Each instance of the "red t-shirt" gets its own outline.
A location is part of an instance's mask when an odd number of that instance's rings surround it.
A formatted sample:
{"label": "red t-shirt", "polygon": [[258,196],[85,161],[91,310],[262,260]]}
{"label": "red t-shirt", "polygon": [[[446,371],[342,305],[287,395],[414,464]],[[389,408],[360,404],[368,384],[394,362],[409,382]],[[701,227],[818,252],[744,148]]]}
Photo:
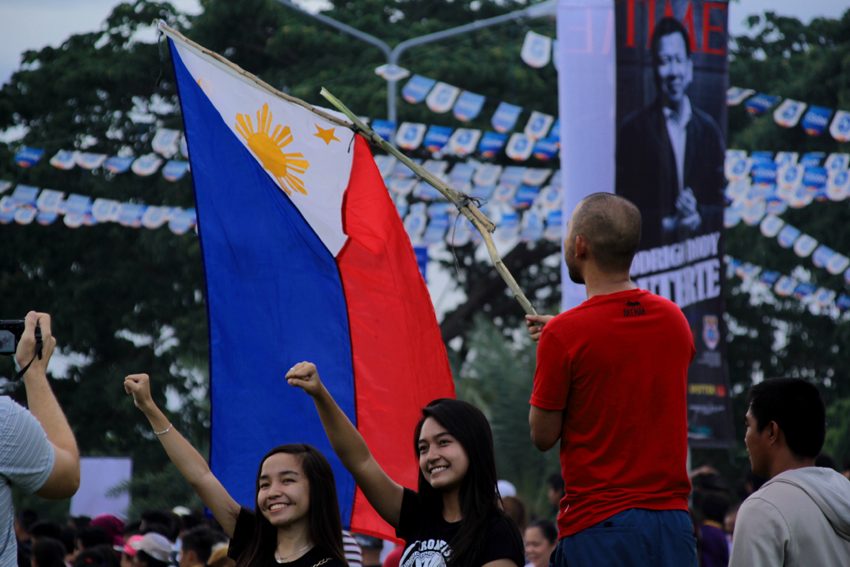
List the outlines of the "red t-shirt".
{"label": "red t-shirt", "polygon": [[559,454],[566,493],[559,505],[558,524],[560,537],[572,535],[627,509],[686,510],[690,486],[686,468],[687,438],[687,370],[695,351],[691,330],[681,310],[671,301],[639,289],[592,297],[576,307],[553,318],[545,326],[539,342],[531,405],[544,410],[565,411]]}

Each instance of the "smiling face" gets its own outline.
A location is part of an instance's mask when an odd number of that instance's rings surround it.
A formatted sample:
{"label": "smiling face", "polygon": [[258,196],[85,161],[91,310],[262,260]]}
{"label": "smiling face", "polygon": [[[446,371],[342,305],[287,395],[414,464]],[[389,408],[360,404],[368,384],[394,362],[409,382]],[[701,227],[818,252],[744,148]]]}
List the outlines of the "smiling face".
{"label": "smiling face", "polygon": [[465,450],[457,439],[433,418],[429,417],[423,422],[418,441],[419,467],[426,481],[436,490],[448,490],[459,489],[469,467],[469,460]]}
{"label": "smiling face", "polygon": [[524,540],[524,550],[529,563],[535,567],[544,567],[549,565],[550,556],[556,545],[548,541],[539,527],[533,526],[525,529]]}
{"label": "smiling face", "polygon": [[672,33],[659,38],[657,57],[655,62],[657,75],[663,103],[667,106],[678,106],[684,98],[686,91],[693,78],[693,69],[692,62],[688,55],[685,43],[685,38],[679,33]]}
{"label": "smiling face", "polygon": [[289,527],[302,522],[307,522],[310,505],[309,490],[309,482],[303,470],[300,457],[287,453],[275,453],[267,458],[262,464],[256,500],[258,509],[267,520],[275,527]]}

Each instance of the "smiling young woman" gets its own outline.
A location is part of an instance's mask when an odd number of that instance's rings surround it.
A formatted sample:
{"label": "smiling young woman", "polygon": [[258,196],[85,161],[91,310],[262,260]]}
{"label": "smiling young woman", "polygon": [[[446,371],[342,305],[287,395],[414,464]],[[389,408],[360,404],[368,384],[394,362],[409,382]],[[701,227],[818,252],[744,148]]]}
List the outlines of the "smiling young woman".
{"label": "smiling young woman", "polygon": [[124,390],[133,396],[135,405],[143,412],[172,462],[210,510],[231,540],[228,553],[238,567],[342,567],[346,565],[343,553],[341,524],[334,478],[330,465],[321,453],[311,446],[303,444],[280,445],[270,451],[261,460],[256,479],[255,511],[240,506],[212,473],[203,457],[173,426],[152,400],[148,374],[136,374],[125,377]]}
{"label": "smiling young woman", "polygon": [[405,488],[389,477],[373,457],[364,440],[321,382],[315,364],[301,361],[286,374],[289,385],[301,388],[312,397],[330,442],[341,461],[350,472],[370,503],[407,543],[399,567],[423,565],[440,566],[511,567],[524,565],[523,544],[518,529],[501,509],[497,483],[492,433],[489,424],[481,411],[466,402],[449,399],[434,400],[422,409],[422,416],[414,431],[413,444],[419,463],[418,492]]}

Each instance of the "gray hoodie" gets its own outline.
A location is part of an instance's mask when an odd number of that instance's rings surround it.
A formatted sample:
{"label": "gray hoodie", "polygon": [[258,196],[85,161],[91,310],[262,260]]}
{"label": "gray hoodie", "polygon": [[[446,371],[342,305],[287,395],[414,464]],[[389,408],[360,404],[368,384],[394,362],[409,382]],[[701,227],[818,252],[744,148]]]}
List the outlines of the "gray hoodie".
{"label": "gray hoodie", "polygon": [[816,467],[806,467],[786,471],[774,477],[748,498],[740,507],[736,521],[730,567],[772,567],[787,566],[850,567],[850,481],[832,469]]}

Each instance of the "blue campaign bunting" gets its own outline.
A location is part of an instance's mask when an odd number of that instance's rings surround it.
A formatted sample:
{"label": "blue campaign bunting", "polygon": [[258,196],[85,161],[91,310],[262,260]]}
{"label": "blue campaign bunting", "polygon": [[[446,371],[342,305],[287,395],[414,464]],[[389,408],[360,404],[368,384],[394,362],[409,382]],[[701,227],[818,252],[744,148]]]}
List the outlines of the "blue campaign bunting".
{"label": "blue campaign bunting", "polygon": [[372,120],[372,129],[382,138],[386,141],[391,142],[395,134],[396,128],[395,122],[387,120],[377,119]]}
{"label": "blue campaign bunting", "polygon": [[842,293],[838,297],[836,301],[836,305],[841,311],[845,311],[850,309],[850,295]]}
{"label": "blue campaign bunting", "polygon": [[91,209],[91,214],[97,222],[113,222],[117,220],[120,202],[114,200],[101,198],[99,198],[94,200]]}
{"label": "blue campaign bunting", "polygon": [[829,120],[832,115],[832,109],[826,107],[816,106],[811,106],[802,119],[801,124],[807,134],[811,136],[820,136],[825,132],[829,124]]}
{"label": "blue campaign bunting", "polygon": [[24,168],[28,168],[32,167],[38,163],[44,154],[44,149],[30,147],[24,146],[15,154],[14,159],[18,166]]}
{"label": "blue campaign bunting", "polygon": [[506,185],[517,188],[522,184],[527,168],[522,166],[506,166],[503,170],[499,182],[502,185]]}
{"label": "blue campaign bunting", "polygon": [[775,122],[779,125],[786,128],[790,128],[797,125],[805,110],[807,105],[803,102],[790,99],[786,99],[775,109],[773,114]]}
{"label": "blue campaign bunting", "polygon": [[433,88],[426,98],[426,104],[431,111],[437,113],[447,113],[454,105],[460,92],[460,88],[439,81]]}
{"label": "blue campaign bunting", "polygon": [[521,59],[528,65],[535,68],[541,68],[547,65],[550,61],[552,50],[552,38],[532,31],[528,31],[525,36],[521,50]]}
{"label": "blue campaign bunting", "polygon": [[537,159],[541,161],[548,161],[552,159],[557,155],[559,148],[559,143],[557,138],[553,137],[548,137],[536,141],[533,147],[532,155]]}
{"label": "blue campaign bunting", "polygon": [[497,184],[502,173],[502,166],[494,164],[481,164],[477,169],[472,180],[476,185],[493,186]]}
{"label": "blue campaign bunting", "polygon": [[744,88],[732,86],[727,89],[726,101],[728,106],[737,106],[756,92],[752,89]]}
{"label": "blue campaign bunting", "polygon": [[447,143],[453,131],[452,127],[445,126],[431,125],[425,135],[424,142],[423,142],[425,149],[432,153],[440,151]]}
{"label": "blue campaign bunting", "polygon": [[64,194],[62,192],[49,189],[43,189],[40,194],[37,200],[37,207],[40,211],[48,213],[59,213],[63,207]]}
{"label": "blue campaign bunting", "polygon": [[497,156],[502,150],[507,140],[507,134],[488,131],[484,133],[478,147],[478,153],[485,158],[491,159]]}
{"label": "blue campaign bunting", "polygon": [[482,201],[486,201],[490,199],[493,194],[495,190],[495,185],[484,185],[474,184],[470,193],[470,197]]}
{"label": "blue campaign bunting", "polygon": [[542,215],[537,210],[530,210],[523,215],[520,231],[520,239],[525,242],[537,242],[543,237],[544,225],[544,221]]}
{"label": "blue campaign bunting", "polygon": [[505,133],[513,129],[522,111],[521,107],[501,101],[491,119],[491,123],[495,130],[500,133]]}
{"label": "blue campaign bunting", "polygon": [[813,253],[814,249],[818,246],[818,242],[812,237],[806,234],[801,234],[799,238],[796,239],[793,246],[793,250],[797,256],[803,258],[807,257]]}
{"label": "blue campaign bunting", "polygon": [[448,152],[453,155],[460,157],[464,157],[473,153],[481,137],[481,131],[476,129],[458,128],[451,136],[448,143]]}
{"label": "blue campaign bunting", "polygon": [[834,170],[829,172],[826,191],[826,194],[829,199],[836,202],[844,200],[850,193],[850,172],[846,170]]}
{"label": "blue campaign bunting", "polygon": [[189,170],[189,162],[180,160],[169,160],[165,165],[162,170],[163,177],[168,181],[175,182],[183,178]]}
{"label": "blue campaign bunting", "polygon": [[777,166],[775,162],[771,160],[762,160],[756,161],[754,160],[751,171],[751,175],[754,183],[773,184],[777,182]]}
{"label": "blue campaign bunting", "polygon": [[119,203],[116,221],[123,226],[138,228],[141,224],[141,216],[143,215],[145,207],[141,205],[130,203]]}
{"label": "blue campaign bunting", "polygon": [[838,253],[825,245],[821,244],[815,250],[812,256],[812,263],[819,268],[825,269],[830,260]]}
{"label": "blue campaign bunting", "polygon": [[780,97],[764,93],[759,93],[745,101],[745,107],[748,113],[755,116],[760,116],[775,105],[780,99]]}
{"label": "blue campaign bunting", "polygon": [[482,109],[486,99],[483,95],[478,94],[467,91],[462,91],[459,96],[453,108],[453,115],[459,120],[463,122],[468,122],[474,120],[478,116]]}
{"label": "blue campaign bunting", "polygon": [[421,144],[424,138],[426,132],[427,126],[420,123],[402,122],[399,127],[395,137],[396,144],[401,148],[409,151],[416,150]]}
{"label": "blue campaign bunting", "polygon": [[789,297],[799,284],[795,279],[785,275],[782,275],[777,281],[774,287],[774,292],[781,297]]}
{"label": "blue campaign bunting", "polygon": [[825,190],[827,179],[827,172],[826,168],[818,166],[810,166],[805,168],[802,180],[803,186],[819,192]]}
{"label": "blue campaign bunting", "polygon": [[141,218],[141,225],[149,229],[153,230],[158,228],[165,224],[170,218],[170,207],[150,206],[146,208],[146,209]]}
{"label": "blue campaign bunting", "polygon": [[425,100],[426,97],[437,81],[420,75],[413,75],[404,86],[402,90],[402,97],[408,102],[412,104],[418,104]]}
{"label": "blue campaign bunting", "polygon": [[546,215],[546,225],[544,231],[544,238],[552,242],[560,242],[562,238],[563,214],[561,209],[549,211]]}
{"label": "blue campaign bunting", "polygon": [[533,111],[530,116],[528,121],[524,129],[524,133],[530,138],[535,140],[544,138],[550,130],[554,119],[551,115],[536,111]]}
{"label": "blue campaign bunting", "polygon": [[119,174],[124,173],[129,170],[135,158],[134,156],[127,156],[125,157],[115,156],[110,157],[104,162],[103,167],[109,172],[113,174]]}
{"label": "blue campaign bunting", "polygon": [[515,161],[525,161],[530,157],[534,147],[534,142],[530,137],[523,133],[517,133],[512,134],[509,139],[505,149],[506,155]]}
{"label": "blue campaign bunting", "polygon": [[543,185],[552,173],[552,169],[542,168],[532,168],[530,167],[525,169],[522,179],[523,184],[539,187]]}
{"label": "blue campaign bunting", "polygon": [[522,184],[518,189],[514,197],[512,205],[517,209],[526,209],[530,207],[540,193],[540,186],[534,186],[526,185]]}
{"label": "blue campaign bunting", "polygon": [[61,211],[67,216],[70,215],[84,215],[91,212],[91,207],[92,201],[90,197],[77,194],[70,194],[65,201]]}
{"label": "blue campaign bunting", "polygon": [[759,280],[763,283],[767,285],[772,285],[778,280],[781,275],[778,271],[772,271],[764,270],[759,277]]}
{"label": "blue campaign bunting", "polygon": [[75,157],[75,152],[66,150],[60,150],[50,159],[49,163],[54,167],[61,170],[71,170],[76,166]]}
{"label": "blue campaign bunting", "polygon": [[831,171],[844,170],[848,169],[850,166],[850,154],[844,153],[831,153],[826,159],[824,163],[824,167]]}
{"label": "blue campaign bunting", "polygon": [[55,222],[58,218],[58,214],[54,212],[39,211],[39,212],[36,218],[37,223],[43,226],[47,226]]}
{"label": "blue campaign bunting", "polygon": [[830,127],[830,133],[834,139],[840,142],[846,142],[850,141],[850,112],[842,110],[838,110],[833,118]]}
{"label": "blue campaign bunting", "polygon": [[801,233],[800,230],[793,226],[786,224],[780,231],[777,237],[778,243],[784,248],[791,248]]}
{"label": "blue campaign bunting", "polygon": [[82,152],[77,152],[75,158],[76,164],[80,167],[87,170],[92,170],[101,166],[107,158],[107,154]]}
{"label": "blue campaign bunting", "polygon": [[554,139],[558,144],[560,141],[560,119],[556,117],[547,137]]}
{"label": "blue campaign bunting", "polygon": [[37,187],[27,185],[19,184],[8,198],[7,204],[12,207],[18,207],[24,205],[36,206],[39,190]]}
{"label": "blue campaign bunting", "polygon": [[162,158],[156,154],[150,153],[137,158],[131,165],[131,169],[135,174],[143,177],[151,175],[157,171],[163,162]]}
{"label": "blue campaign bunting", "polygon": [[812,167],[821,165],[826,156],[825,152],[820,151],[806,152],[800,159],[799,163],[805,167]]}
{"label": "blue campaign bunting", "polygon": [[798,299],[804,299],[812,295],[817,288],[815,285],[807,282],[805,282],[797,285],[793,293],[794,297]]}

